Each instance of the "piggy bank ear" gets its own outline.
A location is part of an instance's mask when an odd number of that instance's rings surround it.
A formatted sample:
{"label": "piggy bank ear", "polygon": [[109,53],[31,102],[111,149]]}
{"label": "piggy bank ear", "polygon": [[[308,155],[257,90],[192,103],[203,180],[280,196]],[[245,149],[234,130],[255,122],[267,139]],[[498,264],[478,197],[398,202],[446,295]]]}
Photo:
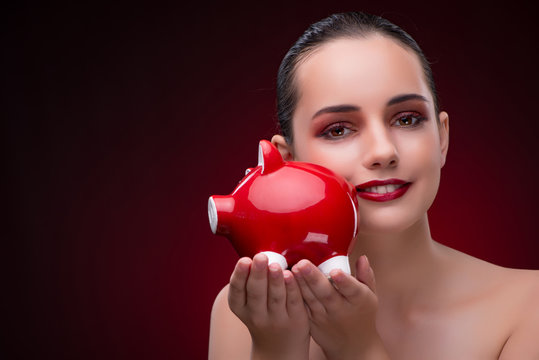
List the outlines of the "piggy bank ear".
{"label": "piggy bank ear", "polygon": [[284,165],[284,162],[278,149],[270,142],[266,140],[261,140],[259,144],[258,161],[258,166],[262,166],[262,174],[270,173],[278,169]]}

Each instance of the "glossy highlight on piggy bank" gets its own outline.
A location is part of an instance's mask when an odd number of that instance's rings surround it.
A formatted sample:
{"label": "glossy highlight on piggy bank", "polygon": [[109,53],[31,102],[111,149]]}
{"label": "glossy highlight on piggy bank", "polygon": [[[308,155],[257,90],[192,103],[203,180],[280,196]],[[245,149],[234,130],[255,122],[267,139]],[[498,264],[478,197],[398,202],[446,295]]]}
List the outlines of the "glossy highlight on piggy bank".
{"label": "glossy highlight on piggy bank", "polygon": [[325,167],[309,163],[283,160],[278,150],[267,139],[259,142],[258,166],[248,169],[245,176],[231,194],[226,196],[215,195],[210,197],[208,203],[208,211],[210,226],[213,233],[227,237],[240,256],[252,257],[261,251],[267,255],[270,263],[276,262],[284,269],[290,267],[302,259],[307,259],[317,266],[327,275],[333,269],[340,269],[350,275],[350,268],[347,256],[357,235],[359,218],[357,204],[356,189],[343,178]]}

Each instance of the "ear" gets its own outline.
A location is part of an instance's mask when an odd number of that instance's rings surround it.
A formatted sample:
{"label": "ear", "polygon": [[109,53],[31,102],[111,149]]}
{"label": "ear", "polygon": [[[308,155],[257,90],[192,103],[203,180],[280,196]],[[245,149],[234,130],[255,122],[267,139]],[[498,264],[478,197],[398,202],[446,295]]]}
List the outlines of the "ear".
{"label": "ear", "polygon": [[279,151],[284,161],[290,161],[294,160],[294,158],[292,150],[292,146],[287,143],[285,139],[282,135],[274,135],[271,140],[271,142]]}
{"label": "ear", "polygon": [[449,117],[447,112],[443,111],[439,113],[439,118],[440,122],[438,126],[440,139],[441,161],[441,168],[445,165],[449,142]]}

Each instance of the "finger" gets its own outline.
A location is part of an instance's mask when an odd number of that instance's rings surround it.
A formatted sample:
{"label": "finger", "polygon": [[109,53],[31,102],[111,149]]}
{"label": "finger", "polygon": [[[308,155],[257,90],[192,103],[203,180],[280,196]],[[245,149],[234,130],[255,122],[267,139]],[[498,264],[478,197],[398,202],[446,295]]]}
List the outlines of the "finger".
{"label": "finger", "polygon": [[267,264],[268,260],[266,255],[262,254],[256,254],[253,259],[248,279],[246,285],[246,305],[253,311],[266,313],[267,309],[267,292],[268,288],[267,279]]}
{"label": "finger", "polygon": [[369,263],[368,259],[364,254],[356,261],[356,278],[360,281],[365,284],[376,294],[376,283],[373,270]]}
{"label": "finger", "polygon": [[321,302],[328,312],[332,311],[342,303],[342,297],[325,275],[316,267],[311,262],[300,264],[300,270],[307,284],[316,298]]}
{"label": "finger", "polygon": [[[311,288],[304,277],[304,273],[308,275],[310,271],[313,271],[314,266],[308,260],[302,260],[291,268],[295,278],[299,286],[303,299],[305,303],[309,308],[311,316],[312,315],[318,314],[322,315],[327,313],[326,309],[322,303],[318,299],[313,292]],[[312,268],[309,266],[311,264]],[[326,280],[329,283],[330,282]]]}
{"label": "finger", "polygon": [[355,304],[361,303],[361,300],[364,294],[371,291],[366,284],[360,282],[350,275],[346,274],[341,270],[335,269],[330,272],[330,277],[336,288],[339,293],[350,303]]}
{"label": "finger", "polygon": [[293,274],[288,269],[283,272],[284,281],[286,290],[286,309],[289,317],[293,317],[294,315],[305,311],[305,307],[299,286]]}
{"label": "finger", "polygon": [[247,258],[241,258],[237,263],[233,272],[231,276],[230,281],[228,297],[229,307],[233,310],[237,310],[245,305],[246,301],[246,284],[250,269],[251,265],[251,259]]}
{"label": "finger", "polygon": [[284,280],[283,276],[283,272],[279,264],[275,263],[269,264],[269,271],[268,294],[267,303],[269,312],[275,314],[283,315],[286,309],[286,292]]}

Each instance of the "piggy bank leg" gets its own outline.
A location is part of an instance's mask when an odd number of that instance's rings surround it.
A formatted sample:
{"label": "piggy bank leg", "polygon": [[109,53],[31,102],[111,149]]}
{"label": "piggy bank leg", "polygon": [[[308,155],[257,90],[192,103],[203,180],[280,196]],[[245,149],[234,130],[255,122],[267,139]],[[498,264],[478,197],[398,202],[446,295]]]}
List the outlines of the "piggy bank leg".
{"label": "piggy bank leg", "polygon": [[270,251],[264,251],[261,253],[265,254],[268,258],[268,264],[274,263],[278,263],[283,270],[287,269],[288,265],[285,257],[282,255],[278,253]]}
{"label": "piggy bank leg", "polygon": [[349,263],[348,257],[343,255],[338,255],[340,256],[335,256],[325,261],[318,265],[318,268],[328,277],[330,272],[332,269],[341,269],[345,273],[349,275],[351,274],[351,271]]}

